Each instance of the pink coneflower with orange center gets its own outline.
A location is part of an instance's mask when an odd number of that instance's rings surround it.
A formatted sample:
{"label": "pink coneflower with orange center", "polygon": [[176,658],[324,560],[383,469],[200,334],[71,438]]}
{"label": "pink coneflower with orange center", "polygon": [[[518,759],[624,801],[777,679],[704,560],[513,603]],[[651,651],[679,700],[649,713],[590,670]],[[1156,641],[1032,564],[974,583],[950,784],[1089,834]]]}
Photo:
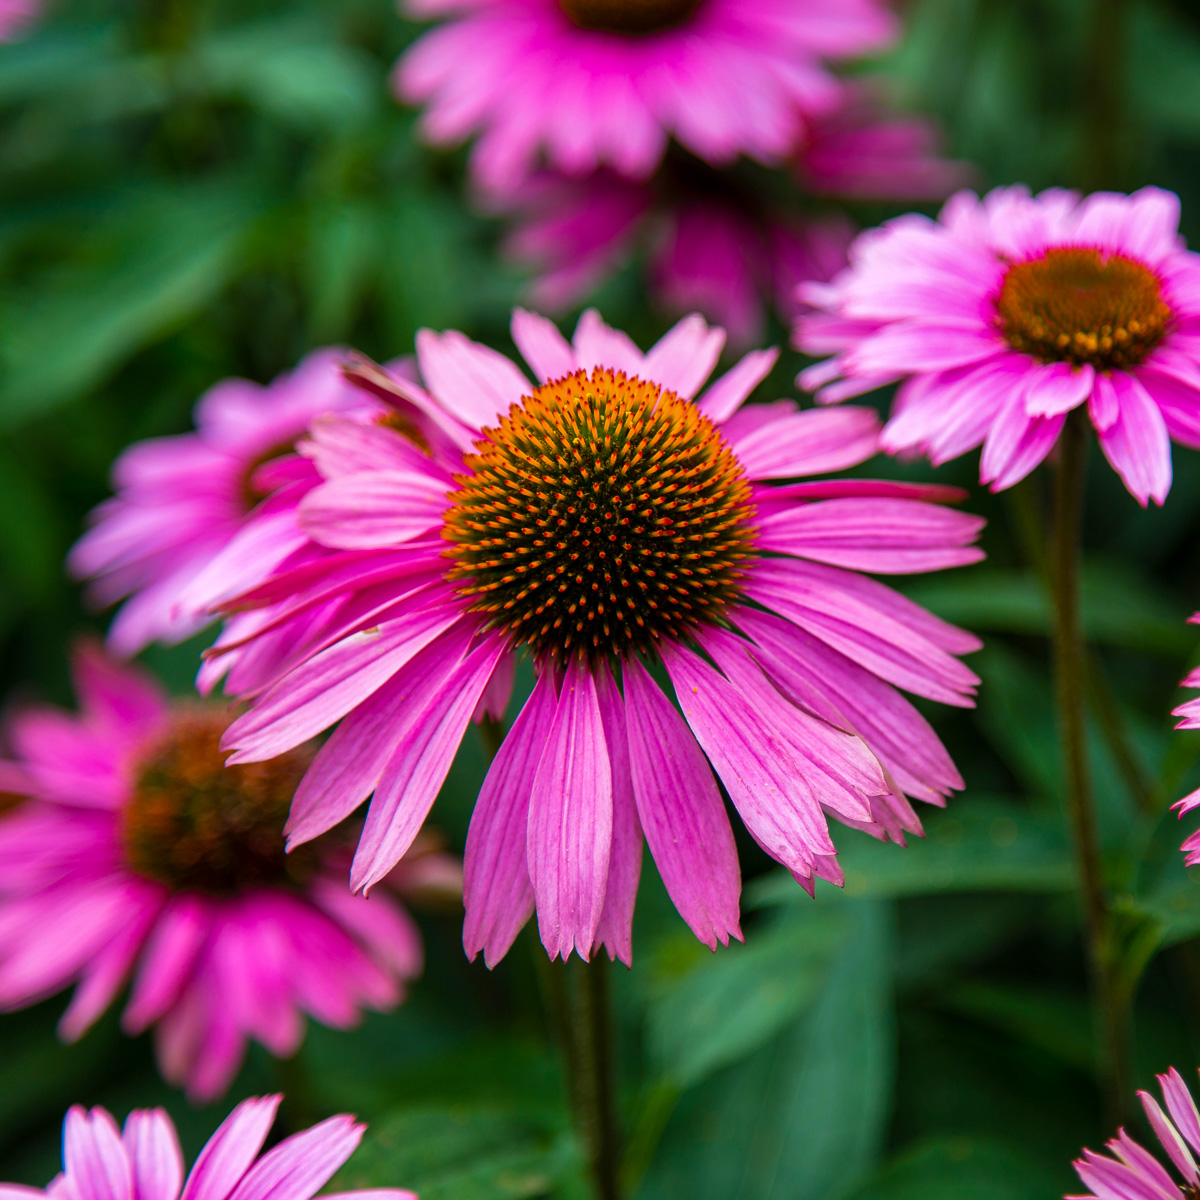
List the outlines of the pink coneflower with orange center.
{"label": "pink coneflower with orange center", "polygon": [[[73,664],[82,710],[77,716],[49,708],[29,709],[14,718],[11,735],[18,759],[0,776],[20,799],[0,819],[0,1007],[11,1011],[77,984],[59,1031],[69,1039],[80,1037],[131,981],[122,1026],[132,1035],[152,1026],[162,1074],[202,1101],[226,1090],[252,1037],[280,1057],[292,1054],[302,1041],[305,1014],[336,1028],[354,1025],[364,1008],[386,1009],[396,1005],[423,962],[420,936],[411,919],[385,888],[367,901],[346,889],[347,851],[335,836],[285,856],[282,829],[294,792],[313,755],[302,747],[265,764],[227,769],[217,747],[229,717],[198,705],[170,705],[145,675],[84,647]],[[454,882],[454,866],[436,854],[406,859],[389,883]]]}
{"label": "pink coneflower with orange center", "polygon": [[[799,411],[793,401],[743,405],[777,359],[774,351],[753,351],[701,393],[722,349],[724,333],[690,316],[646,353],[588,311],[570,343],[546,319],[518,310],[511,330],[538,382],[505,357],[454,332],[417,336],[421,386],[400,380],[393,389],[397,410],[439,422],[440,442],[416,442],[384,423],[319,422],[306,449],[326,480],[301,502],[300,519],[315,545],[241,600],[261,622],[242,650],[269,636],[281,657],[273,678],[226,735],[236,763],[272,759],[338,723],[299,788],[287,827],[292,848],[320,835],[373,795],[352,869],[353,887],[366,890],[388,874],[422,827],[472,717],[504,713],[518,656],[531,658],[538,681],[497,752],[474,810],[465,857],[466,949],[496,962],[536,907],[542,939],[552,956],[590,955],[599,944],[627,962],[644,837],[677,909],[710,947],[739,935],[739,864],[718,778],[753,837],[811,892],[816,878],[842,881],[827,816],[895,841],[921,827],[904,793],[938,805],[962,782],[931,728],[897,689],[954,705],[969,705],[977,679],[957,658],[979,644],[860,571],[903,574],[977,562],[980,519],[945,508],[952,490],[848,479],[775,484],[850,467],[874,453],[878,423],[869,409]],[[312,612],[327,613],[314,638]]]}
{"label": "pink coneflower with orange center", "polygon": [[828,403],[901,381],[881,444],[892,453],[919,451],[940,464],[982,444],[981,479],[999,491],[1026,476],[1053,449],[1068,413],[1084,406],[1106,457],[1139,503],[1163,502],[1171,484],[1171,440],[1200,447],[1200,257],[1184,248],[1178,231],[1179,199],[1155,187],[1127,195],[1051,190],[1032,197],[1023,187],[998,188],[982,199],[964,191],[950,199],[936,221],[912,214],[861,235],[850,249],[850,266],[829,284],[808,284],[800,293],[815,310],[797,324],[797,346],[812,354],[831,357],[801,374],[800,383]]}

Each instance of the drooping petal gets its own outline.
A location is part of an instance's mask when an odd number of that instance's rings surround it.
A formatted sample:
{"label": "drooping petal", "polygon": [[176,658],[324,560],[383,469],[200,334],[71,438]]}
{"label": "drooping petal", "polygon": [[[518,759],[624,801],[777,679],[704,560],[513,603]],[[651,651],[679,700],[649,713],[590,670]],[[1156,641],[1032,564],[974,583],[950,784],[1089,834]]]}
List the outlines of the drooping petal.
{"label": "drooping petal", "polygon": [[1101,449],[1132,495],[1145,507],[1151,499],[1161,506],[1171,486],[1172,474],[1170,440],[1162,414],[1140,381],[1133,376],[1122,372],[1112,372],[1109,379],[1119,407],[1119,415],[1111,426],[1099,434]]}
{"label": "drooping petal", "polygon": [[528,865],[537,903],[539,934],[551,957],[567,958],[574,949],[585,961],[590,956],[603,911],[612,839],[613,807],[612,770],[594,678],[585,664],[574,658],[568,668],[531,791],[528,824]]}
{"label": "drooping petal", "polygon": [[626,714],[632,784],[641,824],[663,882],[678,911],[698,938],[714,950],[717,944],[727,945],[730,936],[741,938],[739,916],[740,866],[729,820],[712,772],[700,748],[678,712],[637,660],[630,658],[624,668]]}

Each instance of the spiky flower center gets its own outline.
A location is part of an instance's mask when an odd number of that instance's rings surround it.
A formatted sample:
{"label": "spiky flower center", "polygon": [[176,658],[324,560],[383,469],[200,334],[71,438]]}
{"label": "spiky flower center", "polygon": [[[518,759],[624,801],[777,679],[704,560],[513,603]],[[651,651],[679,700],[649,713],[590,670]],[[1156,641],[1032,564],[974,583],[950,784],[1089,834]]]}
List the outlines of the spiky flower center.
{"label": "spiky flower center", "polygon": [[632,35],[651,33],[681,25],[691,18],[700,7],[703,0],[559,0],[562,10],[571,21],[582,28]]}
{"label": "spiky flower center", "polygon": [[1151,269],[1132,258],[1091,247],[1061,247],[1046,251],[1042,257],[1012,264],[1005,275],[996,303],[998,324],[1009,345],[1046,363],[1089,364],[1102,371],[1139,365],[1165,336],[1172,314],[1163,296],[1159,279]]}
{"label": "spiky flower center", "polygon": [[691,403],[653,383],[599,367],[542,386],[488,431],[467,460],[444,525],[461,594],[516,646],[529,646],[535,657],[565,663],[573,656],[618,659],[635,652],[653,656],[657,641],[684,638],[701,623],[719,622],[726,606],[739,597],[743,562],[753,552],[754,532],[750,486],[737,459],[710,421]]}
{"label": "spiky flower center", "polygon": [[168,733],[147,754],[138,765],[133,795],[122,813],[122,833],[127,862],[132,869],[173,889],[232,895],[250,886],[303,884],[316,862],[311,850],[285,855],[283,828],[295,789],[312,759],[306,752],[294,751],[268,762],[226,767],[218,743],[229,721],[220,714],[194,708],[175,713]]}

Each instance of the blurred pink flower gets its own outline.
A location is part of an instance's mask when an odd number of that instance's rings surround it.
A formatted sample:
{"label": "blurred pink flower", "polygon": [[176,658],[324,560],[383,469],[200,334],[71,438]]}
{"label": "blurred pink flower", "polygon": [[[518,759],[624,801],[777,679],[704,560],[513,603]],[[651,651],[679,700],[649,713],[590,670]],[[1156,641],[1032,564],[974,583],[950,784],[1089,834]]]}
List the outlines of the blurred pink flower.
{"label": "blurred pink flower", "polygon": [[0,42],[16,40],[41,16],[42,0],[0,0]]}
{"label": "blurred pink flower", "polygon": [[[529,296],[536,306],[560,312],[584,300],[637,251],[646,252],[648,286],[657,304],[673,316],[696,310],[725,327],[734,346],[747,347],[763,339],[768,302],[789,325],[801,314],[795,291],[801,282],[829,280],[844,267],[854,228],[842,213],[804,214],[799,193],[790,209],[776,196],[769,201],[756,197],[750,184],[678,156],[669,156],[653,181],[630,180],[604,169],[582,179],[545,172],[532,176],[509,196],[488,206],[514,220],[505,248],[516,261],[537,271]],[[796,178],[808,193],[847,198],[889,200],[940,199],[965,181],[965,166],[941,157],[934,126],[918,118],[889,116],[867,88],[860,86],[829,116],[806,124],[805,140],[794,161]]]}
{"label": "blurred pink flower", "polygon": [[775,165],[787,159],[803,139],[804,119],[833,110],[841,99],[843,85],[828,72],[824,61],[860,56],[890,46],[898,30],[897,18],[881,0],[408,0],[407,11],[414,17],[450,17],[449,22],[420,38],[397,65],[394,87],[403,99],[428,105],[422,129],[434,143],[452,143],[480,133],[471,161],[476,181],[489,192],[505,192],[519,184],[540,162],[571,175],[585,175],[604,165],[630,178],[647,178],[661,161],[670,136],[711,164],[728,164],[742,154]]}
{"label": "blurred pink flower", "polygon": [[[241,530],[248,512],[265,505],[270,513],[288,509],[316,479],[307,461],[292,454],[294,441],[319,414],[363,405],[363,395],[343,382],[339,367],[342,351],[327,349],[312,353],[296,370],[265,387],[239,378],[222,381],[201,398],[195,409],[196,432],[138,442],[123,452],[112,469],[116,495],[93,511],[92,526],[71,551],[67,563],[75,577],[92,579],[89,596],[101,606],[128,597],[113,621],[107,640],[112,651],[130,656],[154,641],[179,642],[211,623],[206,610],[213,588],[196,585],[209,563]],[[259,544],[242,558],[252,577],[223,581],[235,591],[265,576],[274,564],[297,547],[292,519],[278,514],[273,522],[256,522]]]}
{"label": "blurred pink flower", "polygon": [[1087,1197],[1068,1197],[1068,1200],[1186,1200],[1200,1193],[1200,1176],[1193,1152],[1200,1153],[1200,1114],[1188,1089],[1179,1073],[1172,1066],[1167,1074],[1157,1075],[1167,1112],[1145,1090],[1138,1093],[1150,1125],[1167,1157],[1183,1180],[1182,1188],[1157,1158],[1131,1139],[1123,1128],[1107,1145],[1110,1157],[1086,1150],[1074,1166],[1082,1181],[1091,1191]]}
{"label": "blurred pink flower", "polygon": [[1056,189],[1031,197],[1025,188],[998,188],[982,199],[963,191],[948,201],[937,221],[911,214],[861,235],[850,249],[851,265],[830,284],[806,284],[801,297],[816,310],[798,321],[796,344],[810,354],[833,357],[804,371],[799,383],[829,403],[902,380],[881,444],[892,453],[920,451],[939,464],[983,444],[981,479],[998,491],[1028,474],[1052,450],[1068,412],[1085,404],[1104,454],[1139,503],[1163,502],[1171,484],[1170,440],[1200,447],[1200,257],[1185,250],[1178,231],[1179,203],[1174,194],[1149,187],[1129,196],[1101,192],[1087,197]]}
{"label": "blurred pink flower", "polygon": [[[67,1114],[63,1134],[63,1171],[43,1190],[12,1184],[0,1184],[0,1190],[8,1200],[65,1200],[79,1196],[94,1200],[253,1200],[310,1200],[354,1152],[366,1127],[344,1113],[286,1138],[258,1158],[282,1098],[277,1095],[245,1100],[237,1106],[204,1147],[186,1180],[178,1136],[169,1115],[162,1109],[132,1111],[121,1130],[107,1109],[73,1106]],[[323,1200],[418,1200],[413,1193],[389,1188],[327,1195]]]}
{"label": "blurred pink flower", "polygon": [[[714,770],[754,838],[811,892],[816,877],[842,882],[826,816],[896,842],[921,827],[904,793],[938,805],[962,780],[929,725],[896,689],[967,707],[978,679],[957,659],[979,643],[859,571],[906,574],[977,562],[980,519],[942,507],[954,490],[850,479],[775,486],[771,481],[843,470],[874,454],[878,423],[870,409],[799,412],[792,401],[743,406],[776,361],[776,351],[753,351],[696,397],[717,363],[725,334],[692,315],[645,353],[589,310],[569,343],[548,320],[518,309],[511,331],[538,384],[502,355],[455,332],[418,334],[417,355],[423,385],[396,383],[397,408],[438,422],[441,441],[407,439],[391,428],[329,417],[315,426],[309,453],[325,481],[300,503],[301,524],[327,557],[299,556],[239,603],[262,606],[263,633],[289,648],[298,621],[305,643],[227,733],[234,763],[271,759],[340,721],[299,788],[287,826],[291,847],[322,834],[374,793],[352,868],[352,886],[366,890],[389,872],[422,826],[472,717],[504,713],[518,654],[531,656],[538,681],[493,761],[475,808],[466,845],[464,947],[497,961],[535,908],[550,956],[589,955],[601,944],[628,963],[643,833],[674,903],[698,937],[711,946],[739,935],[739,863]],[[311,611],[338,602],[317,640],[307,634]]]}
{"label": "blurred pink flower", "polygon": [[[1200,729],[1200,697],[1188,701],[1173,710],[1173,714],[1181,718],[1177,723],[1176,729]],[[1189,867],[1200,863],[1200,829],[1186,838],[1181,847],[1186,856],[1185,861]],[[1181,818],[1200,807],[1200,788],[1172,805]],[[1188,674],[1179,686],[1193,688],[1200,687],[1200,667]],[[1189,619],[1191,624],[1200,624],[1200,612]]]}
{"label": "blurred pink flower", "polygon": [[[81,714],[40,707],[16,715],[10,733],[18,758],[11,781],[29,797],[0,818],[0,1009],[19,1009],[77,983],[59,1030],[68,1040],[80,1037],[133,979],[122,1027],[133,1035],[154,1024],[159,1065],[165,1077],[202,1101],[225,1091],[251,1037],[279,1056],[291,1056],[303,1038],[304,1013],[337,1028],[356,1024],[361,1008],[388,1009],[402,1000],[404,982],[420,973],[422,954],[418,929],[387,893],[365,900],[346,889],[347,850],[331,841],[298,856],[284,856],[282,829],[289,802],[312,756],[302,750],[255,768],[226,769],[217,746],[229,718],[198,706],[170,707],[147,676],[84,646],[73,663]],[[430,874],[416,857],[401,864],[390,884],[427,883]]]}

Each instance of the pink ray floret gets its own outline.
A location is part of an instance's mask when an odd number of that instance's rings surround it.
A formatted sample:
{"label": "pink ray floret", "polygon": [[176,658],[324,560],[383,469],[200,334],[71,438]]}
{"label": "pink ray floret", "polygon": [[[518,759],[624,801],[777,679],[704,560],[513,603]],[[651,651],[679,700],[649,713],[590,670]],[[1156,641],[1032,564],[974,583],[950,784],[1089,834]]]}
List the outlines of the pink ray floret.
{"label": "pink ray floret", "polygon": [[0,41],[12,41],[22,36],[40,17],[43,5],[41,0],[0,0]]}
{"label": "pink ray floret", "polygon": [[[1174,715],[1180,718],[1175,726],[1180,729],[1200,729],[1200,699],[1190,699],[1172,711]],[[1187,837],[1181,847],[1185,855],[1186,865],[1190,867],[1200,863],[1200,829]],[[1175,803],[1172,807],[1182,818],[1200,806],[1200,788]],[[1193,688],[1200,687],[1200,668],[1191,672],[1182,682],[1181,686]],[[1193,624],[1200,624],[1200,613],[1196,613],[1189,621]]]}
{"label": "pink ray floret", "polygon": [[[648,178],[662,158],[671,137],[711,164],[727,164],[743,154],[771,164],[785,160],[803,140],[805,119],[837,107],[844,86],[830,74],[826,62],[875,52],[889,45],[897,35],[897,19],[880,0],[657,0],[653,7],[673,11],[655,30],[623,32],[619,9],[628,16],[638,5],[620,0],[408,0],[410,15],[449,19],[417,41],[396,67],[395,86],[401,98],[427,106],[421,126],[434,143],[454,143],[479,134],[472,158],[474,177],[487,191],[504,192],[519,184],[541,161],[570,175],[584,175],[604,165],[629,178]],[[604,28],[596,27],[601,10],[612,10]]]}
{"label": "pink ray floret", "polygon": [[[207,607],[228,588],[235,592],[257,581],[298,545],[288,510],[317,479],[307,462],[292,453],[294,442],[321,413],[364,406],[364,395],[346,385],[338,368],[344,352],[332,349],[314,352],[295,370],[264,387],[243,379],[227,379],[207,392],[195,407],[195,432],[139,442],[122,453],[112,470],[116,495],[94,510],[90,529],[72,549],[67,564],[76,577],[90,580],[90,599],[103,606],[125,599],[109,631],[108,644],[114,652],[130,656],[154,641],[180,642],[211,622]],[[242,576],[210,570],[214,559],[242,531],[248,513],[255,510],[272,519],[255,522],[255,542],[241,552]]]}
{"label": "pink ray floret", "polygon": [[[902,692],[969,707],[978,678],[958,660],[980,643],[860,571],[899,575],[978,562],[981,519],[947,508],[955,489],[848,479],[785,484],[780,481],[841,471],[874,454],[879,424],[870,409],[801,410],[791,401],[744,405],[776,363],[776,351],[753,351],[709,385],[725,336],[696,315],[684,319],[647,352],[588,310],[569,342],[549,320],[518,309],[511,331],[537,383],[505,357],[454,332],[418,334],[419,384],[401,380],[394,397],[403,424],[418,413],[435,425],[415,444],[390,423],[355,424],[337,416],[317,422],[305,448],[325,480],[300,503],[300,521],[314,543],[233,605],[258,625],[242,642],[221,641],[253,702],[226,735],[235,763],[267,760],[336,725],[297,792],[287,829],[293,848],[319,835],[371,798],[352,872],[353,887],[367,890],[387,875],[421,828],[472,718],[500,718],[509,700],[515,659],[529,652],[537,680],[492,762],[475,807],[466,844],[464,941],[468,953],[497,962],[536,908],[540,933],[551,954],[589,956],[600,945],[627,963],[644,840],[680,913],[701,940],[713,947],[739,935],[739,862],[718,779],[753,836],[811,892],[817,877],[841,882],[828,817],[897,843],[921,827],[907,796],[937,805],[963,783],[935,733]],[[740,536],[754,540],[720,620],[594,654],[521,639],[501,622],[509,604],[487,617],[452,570],[448,536],[470,539],[511,496],[540,494],[535,459],[516,459],[515,491],[490,491],[481,526],[454,517],[455,500],[476,487],[486,454],[507,454],[504,429],[536,412],[567,413],[570,386],[603,397],[594,420],[617,420],[623,410],[608,388],[640,389],[721,459],[749,505]],[[668,461],[623,441],[604,444],[605,471],[621,459],[634,496],[645,464]],[[578,492],[613,530],[595,529],[621,571],[620,523]],[[626,595],[632,639],[658,606],[636,607],[637,582]],[[688,507],[655,521],[669,538]],[[577,450],[555,451],[568,466]]]}
{"label": "pink ray floret", "polygon": [[[390,1009],[403,998],[405,984],[422,970],[422,944],[415,924],[390,892],[399,887],[455,887],[454,865],[435,853],[412,855],[369,902],[346,889],[347,854],[333,844],[321,848],[302,874],[277,881],[260,869],[242,885],[177,884],[146,868],[134,835],[149,817],[134,805],[143,772],[173,735],[196,716],[197,708],[168,705],[148,676],[85,645],[75,656],[74,673],[82,710],[76,715],[49,708],[28,709],[15,716],[10,733],[19,761],[0,765],[4,790],[26,798],[0,817],[0,1010],[15,1010],[77,985],[59,1028],[64,1039],[78,1039],[130,983],[122,1025],[132,1035],[152,1027],[163,1076],[201,1101],[223,1093],[241,1063],[249,1038],[281,1057],[293,1054],[303,1038],[305,1015],[340,1029],[357,1023],[362,1009]],[[209,781],[232,778],[216,753],[198,765]]]}
{"label": "pink ray floret", "polygon": [[1178,232],[1179,202],[1174,194],[1150,187],[1131,195],[1050,190],[1034,196],[1022,187],[1006,187],[984,196],[962,191],[949,200],[936,221],[912,214],[861,235],[850,249],[851,265],[828,285],[806,285],[800,295],[812,310],[797,323],[796,344],[815,357],[831,356],[802,373],[800,383],[828,403],[900,382],[881,444],[891,453],[921,452],[938,465],[982,445],[981,479],[997,491],[1018,482],[1050,453],[1070,412],[1085,410],[1108,461],[1140,504],[1163,503],[1171,484],[1171,441],[1200,447],[1200,257],[1185,248]]}
{"label": "pink ray floret", "polygon": [[[133,1110],[121,1128],[105,1108],[73,1106],[66,1115],[63,1134],[63,1171],[43,1189],[0,1183],[0,1194],[12,1200],[311,1200],[355,1151],[366,1128],[350,1115],[338,1115],[284,1139],[260,1155],[283,1097],[274,1095],[244,1100],[231,1113],[201,1151],[186,1179],[178,1136],[171,1118],[163,1109]],[[327,1193],[322,1200],[417,1200],[414,1193],[395,1189]]]}
{"label": "pink ray floret", "polygon": [[1167,1111],[1145,1090],[1138,1093],[1147,1119],[1167,1158],[1182,1182],[1182,1186],[1156,1157],[1128,1136],[1123,1128],[1107,1145],[1108,1156],[1085,1149],[1082,1158],[1074,1163],[1077,1173],[1091,1192],[1085,1197],[1068,1197],[1067,1200],[1189,1200],[1200,1192],[1200,1172],[1197,1168],[1196,1155],[1200,1153],[1200,1115],[1190,1092],[1180,1074],[1172,1067],[1168,1072],[1157,1076]]}

